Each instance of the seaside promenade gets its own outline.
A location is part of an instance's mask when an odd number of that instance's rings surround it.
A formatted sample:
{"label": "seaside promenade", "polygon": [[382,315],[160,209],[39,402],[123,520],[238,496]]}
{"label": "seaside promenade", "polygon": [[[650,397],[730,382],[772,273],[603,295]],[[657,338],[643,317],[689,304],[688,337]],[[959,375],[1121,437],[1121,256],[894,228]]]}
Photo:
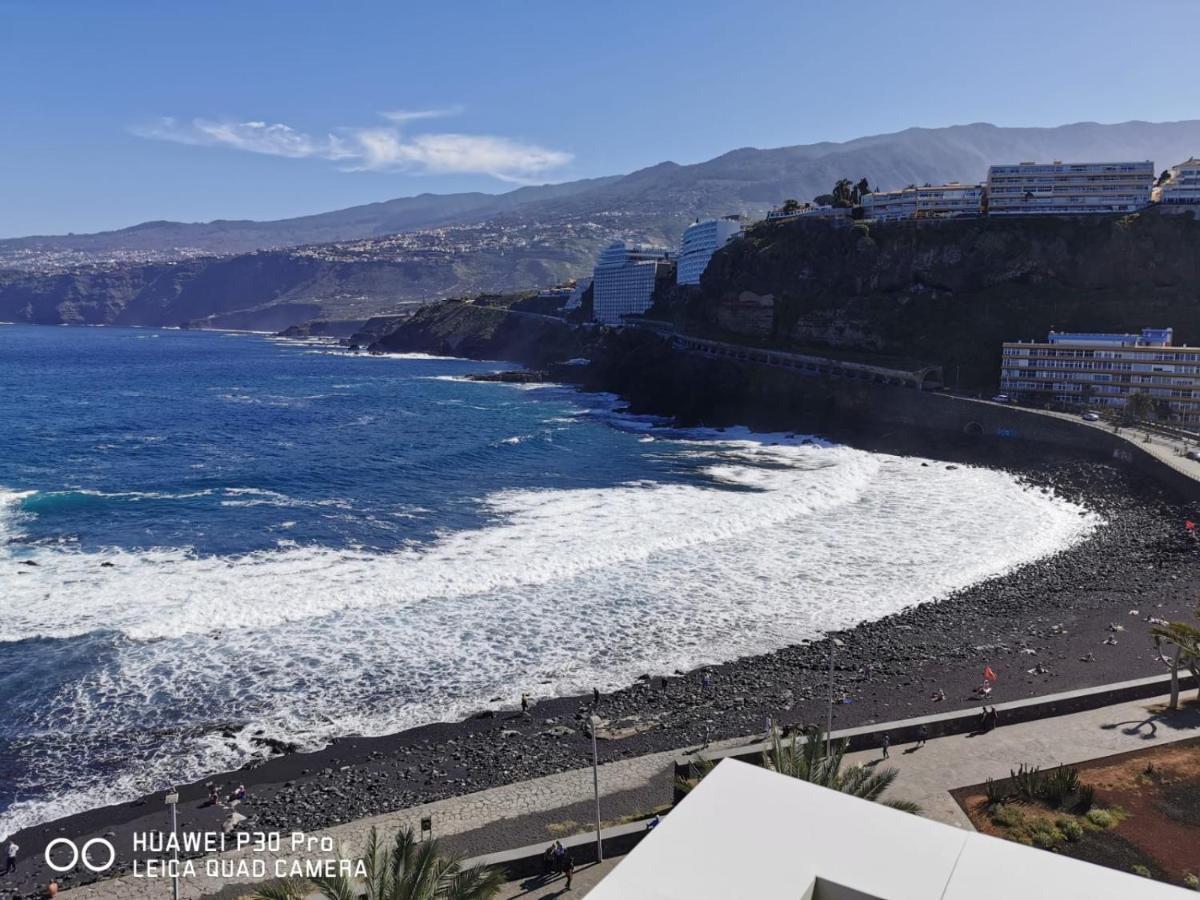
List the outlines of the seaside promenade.
{"label": "seaside promenade", "polygon": [[[973,736],[960,734],[934,739],[918,750],[912,744],[894,743],[887,764],[898,768],[901,774],[888,797],[918,801],[927,817],[959,827],[972,827],[948,791],[1005,775],[1021,763],[1046,767],[1086,760],[1200,736],[1200,707],[1189,703],[1176,712],[1165,711],[1166,697],[1155,697],[1017,724],[1002,725],[993,732]],[[354,822],[322,831],[353,853],[373,826],[385,832],[406,825],[418,829],[422,818],[432,815],[436,834],[449,848],[471,853],[472,835],[488,834],[492,852],[526,844],[536,848],[572,832],[562,830],[592,798],[592,771],[585,768],[452,798]],[[615,797],[633,794],[651,806],[669,801],[673,764],[683,751],[669,751],[606,764],[600,767],[603,815],[611,820]],[[72,900],[147,900],[169,896],[169,882],[125,877],[59,892]],[[242,879],[199,875],[184,882],[181,895],[186,900],[232,900],[251,895],[253,888]],[[505,898],[554,896],[562,887],[561,879],[548,882],[516,880],[500,895]],[[582,895],[600,872],[582,865],[572,893]],[[849,763],[868,764],[881,758],[878,749],[849,754]],[[747,744],[747,738],[714,744],[713,751]],[[505,836],[515,831],[527,837],[505,841]],[[272,868],[274,856],[259,854]],[[583,820],[572,831],[587,830]],[[511,828],[524,819],[522,828]]]}

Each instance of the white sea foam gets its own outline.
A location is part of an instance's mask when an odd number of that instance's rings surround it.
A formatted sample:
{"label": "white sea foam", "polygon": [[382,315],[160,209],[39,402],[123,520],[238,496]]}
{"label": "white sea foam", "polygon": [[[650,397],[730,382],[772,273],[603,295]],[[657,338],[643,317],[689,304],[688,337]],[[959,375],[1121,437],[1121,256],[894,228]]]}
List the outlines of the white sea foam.
{"label": "white sea foam", "polygon": [[[103,784],[84,780],[66,757],[42,771],[55,799],[16,804],[0,818],[0,832],[88,806],[121,800],[165,783],[239,765],[255,751],[239,742],[171,733],[161,708],[196,709],[196,722],[219,716],[315,747],[338,733],[378,733],[466,714],[519,689],[548,694],[615,688],[645,671],[664,672],[769,650],[923,603],[1073,544],[1096,527],[1099,517],[1062,499],[1023,487],[1005,473],[866,453],[791,436],[699,432],[675,433],[677,451],[704,458],[708,484],[641,481],[594,489],[504,491],[485,498],[490,522],[392,553],[291,546],[235,557],[203,557],[181,550],[82,552],[55,547],[35,549],[39,564],[16,576],[11,565],[0,566],[0,640],[63,638],[98,631],[115,631],[118,662],[54,699],[33,725],[49,734],[146,733],[153,741]],[[226,489],[232,499],[286,505],[292,499],[256,487]],[[0,529],[13,526],[20,503],[0,494]],[[635,419],[623,425],[639,430],[655,424]]]}

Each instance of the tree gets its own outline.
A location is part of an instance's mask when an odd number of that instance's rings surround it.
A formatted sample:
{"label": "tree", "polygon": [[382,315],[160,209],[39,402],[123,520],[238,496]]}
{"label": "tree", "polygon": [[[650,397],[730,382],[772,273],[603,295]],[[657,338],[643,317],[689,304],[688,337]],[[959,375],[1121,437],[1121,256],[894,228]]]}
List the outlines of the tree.
{"label": "tree", "polygon": [[1170,180],[1171,176],[1170,170],[1163,170],[1156,182],[1156,186],[1161,186]]}
{"label": "tree", "polygon": [[1168,400],[1160,398],[1153,401],[1153,413],[1155,418],[1159,421],[1170,421],[1172,413],[1170,403]]}
{"label": "tree", "polygon": [[872,193],[867,177],[862,177],[854,187],[853,196],[855,205],[859,205],[867,194]]}
{"label": "tree", "polygon": [[854,205],[853,198],[853,187],[851,181],[845,178],[841,178],[836,182],[832,192],[833,200],[833,205],[839,207],[850,207]]}
{"label": "tree", "polygon": [[[1200,679],[1200,629],[1183,622],[1169,622],[1155,625],[1151,630],[1160,659],[1169,666],[1171,675],[1171,687],[1169,708],[1173,710],[1178,708],[1179,694],[1179,671],[1181,667],[1190,670],[1193,675]],[[1174,655],[1168,658],[1162,653],[1164,643],[1174,648]],[[1199,691],[1197,700],[1200,701]]]}
{"label": "tree", "polygon": [[1153,409],[1153,403],[1151,397],[1143,391],[1139,390],[1129,396],[1124,407],[1125,418],[1136,421],[1141,421],[1149,418]]}
{"label": "tree", "polygon": [[819,206],[833,206],[835,202],[835,197],[831,194],[823,194],[815,197],[813,203]]}
{"label": "tree", "polygon": [[365,874],[361,887],[344,875],[314,879],[310,882],[290,879],[276,886],[262,888],[254,896],[255,900],[304,900],[315,895],[326,900],[356,900],[365,893],[366,900],[488,900],[498,893],[503,884],[503,874],[498,870],[481,867],[463,868],[458,856],[442,856],[437,840],[417,841],[411,828],[400,828],[390,846],[380,839],[376,829],[371,829],[361,860]]}
{"label": "tree", "polygon": [[[763,767],[778,773],[863,799],[876,802],[897,810],[917,814],[922,811],[917,803],[902,800],[880,801],[880,796],[893,784],[899,773],[895,768],[869,769],[862,766],[843,767],[848,742],[844,739],[829,744],[829,753],[824,729],[817,724],[804,727],[802,742],[796,734],[786,741],[776,727],[772,726],[769,749],[762,754]],[[676,787],[685,794],[716,766],[711,760],[701,757],[692,762],[694,780],[676,779]]]}
{"label": "tree", "polygon": [[801,205],[797,199],[786,199],[783,204],[781,209],[785,212],[790,212],[798,210]]}

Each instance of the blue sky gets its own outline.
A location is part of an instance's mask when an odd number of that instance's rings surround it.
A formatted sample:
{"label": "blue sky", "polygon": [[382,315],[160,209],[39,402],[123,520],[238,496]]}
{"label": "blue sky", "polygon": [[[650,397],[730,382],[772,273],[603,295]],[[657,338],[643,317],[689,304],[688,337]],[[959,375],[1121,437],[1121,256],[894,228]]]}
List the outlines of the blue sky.
{"label": "blue sky", "polygon": [[1167,51],[1173,33],[1195,33],[1197,8],[1191,0],[975,3],[967,0],[731,2],[598,2],[525,0],[427,3],[246,0],[242,2],[0,2],[0,236],[108,229],[153,219],[280,218],[430,191],[505,190],[516,184],[621,173],[666,160],[695,163],[740,146],[771,147],[978,121],[1007,125],[1054,125],[1077,121],[1174,120],[1200,117],[1200,96],[1187,55]]}

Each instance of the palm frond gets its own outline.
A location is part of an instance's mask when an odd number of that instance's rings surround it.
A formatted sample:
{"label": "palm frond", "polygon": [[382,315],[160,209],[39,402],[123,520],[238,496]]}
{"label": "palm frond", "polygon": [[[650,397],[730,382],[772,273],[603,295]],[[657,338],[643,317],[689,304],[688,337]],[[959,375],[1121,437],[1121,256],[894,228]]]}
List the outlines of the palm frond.
{"label": "palm frond", "polygon": [[276,884],[263,886],[257,889],[252,896],[253,900],[303,900],[311,891],[312,885],[301,880],[287,879]]}

